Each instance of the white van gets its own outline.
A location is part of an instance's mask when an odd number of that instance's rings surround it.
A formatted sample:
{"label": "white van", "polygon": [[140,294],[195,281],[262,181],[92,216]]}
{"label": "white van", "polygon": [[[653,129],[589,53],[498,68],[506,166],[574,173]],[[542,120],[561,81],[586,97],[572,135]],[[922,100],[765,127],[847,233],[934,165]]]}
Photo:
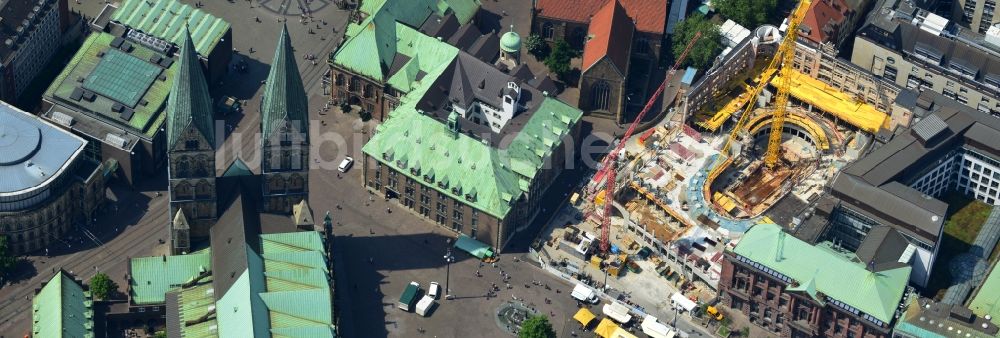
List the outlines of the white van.
{"label": "white van", "polygon": [[433,298],[436,299],[438,298],[440,291],[440,286],[438,282],[431,282],[428,289],[428,295]]}
{"label": "white van", "polygon": [[416,305],[416,313],[421,316],[427,316],[429,312],[433,307],[435,303],[433,297],[428,294],[423,297]]}
{"label": "white van", "polygon": [[349,156],[347,156],[340,164],[338,168],[339,171],[345,173],[351,168],[354,162],[353,158]]}
{"label": "white van", "polygon": [[571,294],[572,297],[580,301],[595,304],[599,302],[599,298],[596,292],[592,289],[586,286],[581,284],[577,284],[574,288]]}

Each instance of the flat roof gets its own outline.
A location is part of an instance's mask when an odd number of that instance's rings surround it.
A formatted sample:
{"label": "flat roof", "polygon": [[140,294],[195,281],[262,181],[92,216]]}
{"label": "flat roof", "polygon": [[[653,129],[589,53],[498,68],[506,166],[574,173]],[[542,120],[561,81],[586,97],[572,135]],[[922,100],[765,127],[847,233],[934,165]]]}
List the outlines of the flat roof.
{"label": "flat roof", "polygon": [[16,195],[41,188],[62,175],[82,152],[87,141],[83,139],[4,102],[0,101],[0,178],[0,196]]}
{"label": "flat roof", "polygon": [[[76,54],[43,94],[46,99],[60,105],[83,113],[86,117],[101,120],[148,139],[157,134],[166,119],[165,106],[178,63],[174,62],[165,70],[151,61],[168,57],[138,44],[131,44],[132,50],[127,53],[111,46],[116,36],[106,33],[100,32],[89,35]],[[84,90],[96,92],[92,100],[75,95]],[[134,100],[134,105],[127,107],[132,111],[130,115],[121,113],[121,108],[116,110],[117,106],[132,104]],[[151,67],[162,69],[150,83],[148,77],[153,71]],[[118,66],[127,66],[131,69],[123,69]],[[88,83],[92,84],[88,90]]]}
{"label": "flat roof", "polygon": [[83,88],[90,90],[130,107],[134,107],[156,79],[163,69],[158,66],[136,58],[118,49],[108,49],[89,76],[83,81]]}

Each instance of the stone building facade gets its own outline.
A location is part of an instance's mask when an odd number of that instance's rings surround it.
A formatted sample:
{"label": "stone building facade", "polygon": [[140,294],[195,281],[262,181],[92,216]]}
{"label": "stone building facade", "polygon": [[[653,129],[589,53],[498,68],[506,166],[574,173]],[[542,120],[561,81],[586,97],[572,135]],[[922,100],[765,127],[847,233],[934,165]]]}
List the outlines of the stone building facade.
{"label": "stone building facade", "polygon": [[[170,228],[174,255],[190,251],[192,238],[208,238],[213,225],[217,223],[220,213],[217,173],[213,110],[205,76],[189,35],[180,49],[179,66],[168,104],[168,167],[170,206]],[[263,180],[259,191],[262,201],[258,211],[276,214],[291,214],[294,206],[308,199],[309,144],[308,139],[308,103],[286,28],[283,26],[262,99],[261,176]],[[251,172],[240,159],[228,167]]]}
{"label": "stone building facade", "polygon": [[105,179],[101,165],[86,158],[83,154],[87,141],[0,101],[0,124],[5,130],[0,136],[0,170],[4,178],[0,184],[0,235],[6,236],[10,254],[22,254],[45,249],[78,227],[93,225],[92,219],[104,203]]}

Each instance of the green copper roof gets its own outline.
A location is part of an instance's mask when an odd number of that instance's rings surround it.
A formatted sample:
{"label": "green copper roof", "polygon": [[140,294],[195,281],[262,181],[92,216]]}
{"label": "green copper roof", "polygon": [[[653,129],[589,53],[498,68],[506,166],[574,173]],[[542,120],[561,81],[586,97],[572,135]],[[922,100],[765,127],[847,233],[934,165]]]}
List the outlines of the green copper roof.
{"label": "green copper roof", "polygon": [[261,235],[261,254],[247,247],[248,266],[229,290],[218,302],[217,317],[219,336],[234,337],[265,336],[268,332],[275,337],[335,337],[336,333],[333,320],[333,297],[322,239],[318,232],[295,232]]}
{"label": "green copper roof", "polygon": [[167,127],[168,139],[168,148],[173,148],[183,132],[192,126],[198,130],[208,142],[210,147],[215,147],[213,110],[206,80],[198,57],[195,53],[192,40],[189,35],[184,41],[179,52],[179,58],[176,75],[168,102],[169,123]]}
{"label": "green copper roof", "polygon": [[512,30],[503,34],[500,40],[500,48],[505,51],[510,53],[519,52],[521,45],[521,39],[518,33],[517,33]]}
{"label": "green copper roof", "polygon": [[[134,49],[127,54],[109,46],[115,36],[100,31],[87,37],[75,55],[47,89],[43,96],[98,117],[102,120],[130,131],[147,139],[152,139],[160,130],[166,119],[164,111],[166,101],[172,85],[175,71],[178,67],[176,62],[169,68],[158,74],[166,77],[162,80],[156,79],[149,83],[128,77],[134,75],[143,76],[143,71],[114,73],[120,70],[111,64],[127,64],[140,69],[145,68],[148,73],[151,69],[145,66],[160,68],[146,61],[156,56],[167,57],[138,44],[133,44]],[[81,86],[80,79],[87,83],[99,85],[100,89],[115,87],[113,91],[107,91],[113,98],[98,95],[94,101],[81,100],[77,101],[71,98],[73,91]],[[127,104],[134,100],[137,95],[139,98],[134,105],[134,113],[130,120],[122,120],[119,113],[111,110],[118,99]]]}
{"label": "green copper roof", "polygon": [[241,159],[237,157],[230,165],[225,171],[222,176],[223,177],[251,176],[253,175],[252,171],[249,168]]}
{"label": "green copper roof", "polygon": [[[332,57],[334,63],[367,77],[381,81],[387,81],[392,74],[387,74],[397,52],[412,57],[416,54],[412,50],[420,50],[421,58],[426,57],[425,53],[439,53],[441,48],[455,50],[444,42],[432,45],[415,40],[431,39],[437,42],[436,38],[426,36],[412,28],[421,26],[431,14],[445,15],[449,11],[454,12],[460,24],[469,23],[481,4],[478,0],[379,0],[363,2],[360,10],[369,15],[359,23],[353,23],[348,26],[346,41]],[[427,65],[435,65],[433,57],[422,61]]]}
{"label": "green copper roof", "polygon": [[890,323],[905,290],[911,269],[909,266],[878,272],[869,272],[862,263],[849,260],[846,255],[838,253],[824,246],[813,246],[790,235],[784,234],[779,226],[772,224],[760,224],[751,228],[732,251],[754,263],[790,278],[799,285],[795,289],[807,292],[811,289],[841,303],[845,304],[886,323]]}
{"label": "green copper roof", "polygon": [[178,293],[178,316],[180,323],[180,337],[217,337],[212,331],[213,326],[218,326],[214,316],[210,316],[208,320],[200,321],[205,315],[210,313],[215,304],[215,300],[214,293],[208,290],[213,290],[212,277],[211,275],[200,280],[193,286],[185,288]]}
{"label": "green copper roof", "polygon": [[994,324],[1000,323],[1000,270],[995,265],[989,274],[970,302],[969,307],[976,315],[983,316],[990,315]]}
{"label": "green copper roof", "polygon": [[405,25],[397,23],[396,28],[397,36],[407,43],[399,44],[396,52],[411,58],[404,66],[394,74],[388,74],[391,76],[387,82],[394,88],[404,93],[412,92],[424,81],[431,82],[435,79],[446,69],[448,65],[458,54],[458,49],[446,43],[421,33]]}
{"label": "green copper roof", "polygon": [[[582,116],[581,111],[554,98],[545,98],[529,120],[505,149],[494,148],[462,133],[454,137],[445,124],[418,112],[414,106],[416,101],[412,99],[405,100],[377,130],[370,141],[363,148],[364,152],[379,161],[454,198],[467,201],[470,205],[484,212],[499,218],[504,218],[514,202],[523,194],[548,155],[559,145],[563,136],[567,135]],[[414,174],[411,168],[419,168],[420,174]],[[409,96],[422,94],[413,92]],[[424,176],[433,177],[429,181]]]}
{"label": "green copper roof", "polygon": [[137,304],[156,304],[164,302],[166,292],[187,282],[198,275],[202,269],[211,270],[211,255],[209,249],[185,255],[144,257],[131,259],[131,271],[130,286],[132,301]]}
{"label": "green copper roof", "polygon": [[94,338],[92,302],[88,293],[68,275],[60,271],[48,281],[38,294],[34,296],[32,311],[32,336],[38,338],[85,337]]}
{"label": "green copper roof", "polygon": [[196,49],[199,54],[207,56],[230,28],[229,23],[206,12],[192,7],[175,0],[124,0],[119,9],[115,10],[110,19],[148,34],[178,45],[182,45],[185,38],[188,34],[184,32],[186,23],[189,27]]}
{"label": "green copper roof", "polygon": [[283,25],[264,90],[261,109],[262,117],[262,137],[266,139],[273,137],[272,133],[286,123],[292,123],[299,133],[308,133],[308,100],[296,62],[287,27]]}

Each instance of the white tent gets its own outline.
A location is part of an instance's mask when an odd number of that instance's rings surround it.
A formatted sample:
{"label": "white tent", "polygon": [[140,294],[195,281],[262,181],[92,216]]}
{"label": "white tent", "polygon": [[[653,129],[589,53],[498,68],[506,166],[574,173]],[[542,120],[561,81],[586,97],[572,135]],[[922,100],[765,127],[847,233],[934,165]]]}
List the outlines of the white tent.
{"label": "white tent", "polygon": [[644,319],[641,324],[641,328],[643,332],[652,338],[672,338],[676,335],[676,331],[664,324],[657,321],[657,318],[650,315],[647,315]]}
{"label": "white tent", "polygon": [[680,293],[676,293],[671,296],[671,299],[675,306],[678,306],[686,311],[690,311],[696,307],[697,305],[695,302],[687,298]]}
{"label": "white tent", "polygon": [[618,302],[612,302],[603,306],[603,313],[612,319],[620,323],[624,324],[629,322],[632,318],[629,313],[629,309],[625,305]]}

